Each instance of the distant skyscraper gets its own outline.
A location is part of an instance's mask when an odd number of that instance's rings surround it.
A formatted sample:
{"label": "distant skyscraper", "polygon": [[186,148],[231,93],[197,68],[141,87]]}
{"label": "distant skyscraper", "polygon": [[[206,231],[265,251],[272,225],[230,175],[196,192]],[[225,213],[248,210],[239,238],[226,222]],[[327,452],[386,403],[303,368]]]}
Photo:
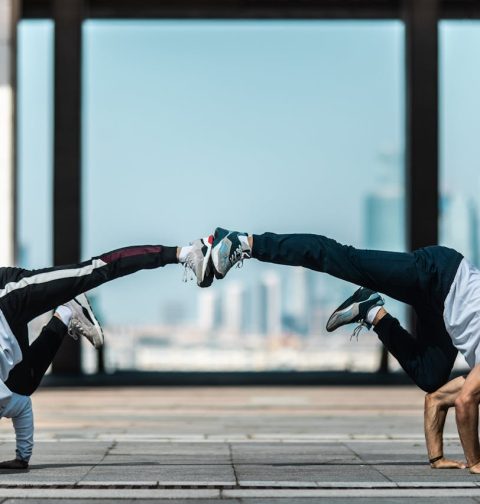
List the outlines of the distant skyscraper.
{"label": "distant skyscraper", "polygon": [[[399,187],[392,185],[379,186],[366,197],[365,235],[366,239],[365,247],[369,249],[391,251],[401,251],[405,250],[404,200],[402,191]],[[402,319],[405,315],[404,307],[398,302],[387,298],[388,310],[396,317]]]}
{"label": "distant skyscraper", "polygon": [[279,275],[273,271],[268,271],[262,276],[260,287],[260,302],[259,304],[260,332],[264,334],[280,334],[282,327],[281,293],[281,281]]}
{"label": "distant skyscraper", "polygon": [[206,331],[210,331],[217,327],[219,322],[219,302],[217,292],[211,289],[202,289],[198,295],[198,324],[199,328]]}
{"label": "distant skyscraper", "polygon": [[470,233],[471,239],[472,253],[470,259],[477,267],[480,267],[479,232],[479,228],[478,207],[474,201],[470,200],[469,209]]}
{"label": "distant skyscraper", "polygon": [[291,330],[303,334],[308,334],[310,327],[312,310],[313,296],[313,292],[312,271],[301,267],[289,268],[289,287],[286,296],[287,305],[286,310],[287,315],[284,319],[284,324],[287,330]]}
{"label": "distant skyscraper", "polygon": [[441,229],[440,244],[455,248],[469,259],[469,260],[478,265],[479,261],[478,226],[478,217],[477,208],[473,200],[468,200],[458,194],[442,195],[440,204],[441,220]]}
{"label": "distant skyscraper", "polygon": [[246,293],[242,284],[238,282],[230,282],[225,289],[223,299],[223,329],[227,332],[233,334],[239,334],[245,331],[246,325]]}
{"label": "distant skyscraper", "polygon": [[366,196],[365,207],[366,214],[365,225],[366,248],[372,249],[398,251],[404,250],[405,237],[404,226],[404,212],[403,197],[399,189],[392,187],[386,187],[377,190]]}
{"label": "distant skyscraper", "polygon": [[181,302],[177,300],[170,300],[165,303],[161,306],[162,315],[162,319],[165,324],[173,326],[178,325],[184,322],[185,318],[185,305]]}

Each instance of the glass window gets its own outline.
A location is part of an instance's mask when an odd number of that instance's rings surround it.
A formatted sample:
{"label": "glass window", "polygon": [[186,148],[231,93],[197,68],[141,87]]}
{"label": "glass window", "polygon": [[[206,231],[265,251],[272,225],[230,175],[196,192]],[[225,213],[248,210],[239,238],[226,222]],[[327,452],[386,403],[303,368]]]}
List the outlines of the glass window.
{"label": "glass window", "polygon": [[[53,43],[54,30],[53,22],[46,20],[22,20],[18,26],[18,46],[17,63],[18,67],[17,102],[18,121],[17,126],[17,209],[18,265],[30,269],[47,267],[52,264],[52,221],[53,139]],[[48,315],[36,319],[29,324],[31,339],[37,337]]]}
{"label": "glass window", "polygon": [[[221,226],[257,233],[265,231],[322,233],[359,247],[404,250],[404,30],[401,22],[244,21],[91,21],[84,23],[83,167],[84,255],[88,256],[126,245],[146,243],[182,245]],[[192,282],[182,283],[181,266],[139,273],[96,289],[96,304],[107,327],[109,367],[161,370],[377,369],[380,348],[373,334],[360,338],[359,343],[349,341],[350,328],[331,335],[323,329],[330,312],[356,287],[311,271],[246,261],[241,271],[233,270],[226,279],[203,291]],[[403,308],[390,306],[395,315],[403,315]]]}
{"label": "glass window", "polygon": [[[480,267],[479,234],[479,202],[478,195],[480,188],[480,146],[477,133],[480,127],[480,98],[477,93],[480,86],[480,70],[477,63],[480,46],[480,21],[442,21],[440,25],[440,208],[439,226],[440,243],[458,250],[474,264]],[[467,366],[460,354],[457,361],[457,366]]]}
{"label": "glass window", "polygon": [[52,215],[53,145],[53,22],[46,20],[24,20],[18,24],[18,84],[17,88],[18,132],[18,222],[19,262],[22,267],[31,268],[44,267],[52,263]]}
{"label": "glass window", "polygon": [[480,86],[480,69],[477,63],[480,46],[480,22],[446,21],[440,24],[441,62],[440,72],[441,96],[440,114],[441,120],[441,202],[440,231],[441,243],[457,249],[475,264],[480,267],[478,232],[479,232],[478,195],[480,188],[480,144],[477,139],[480,128],[480,97],[478,93]]}

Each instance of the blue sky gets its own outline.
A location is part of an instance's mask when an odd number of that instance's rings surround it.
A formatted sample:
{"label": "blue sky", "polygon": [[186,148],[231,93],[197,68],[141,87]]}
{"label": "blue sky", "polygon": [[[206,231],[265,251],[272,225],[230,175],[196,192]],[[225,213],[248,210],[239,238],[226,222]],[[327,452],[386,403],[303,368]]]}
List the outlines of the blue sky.
{"label": "blue sky", "polygon": [[[310,232],[326,234],[358,246],[365,245],[364,197],[381,186],[402,187],[404,138],[404,30],[401,22],[245,21],[87,21],[84,26],[83,167],[83,258],[114,248],[137,243],[181,244],[213,230],[217,225],[251,231]],[[26,267],[40,267],[51,262],[50,196],[51,192],[52,24],[45,21],[27,21],[20,27],[20,236]],[[480,46],[480,25],[453,23],[442,26],[442,135],[443,184],[461,191],[478,192],[476,127],[480,70],[472,64]],[[187,318],[195,319],[197,289],[191,284],[183,285],[179,266],[156,272],[143,272],[97,289],[101,307],[108,322],[132,323],[160,321],[166,304],[185,303]],[[249,262],[242,274],[247,282],[255,282],[263,267]],[[449,176],[461,166],[468,177]],[[463,99],[466,94],[474,100],[474,106]]]}

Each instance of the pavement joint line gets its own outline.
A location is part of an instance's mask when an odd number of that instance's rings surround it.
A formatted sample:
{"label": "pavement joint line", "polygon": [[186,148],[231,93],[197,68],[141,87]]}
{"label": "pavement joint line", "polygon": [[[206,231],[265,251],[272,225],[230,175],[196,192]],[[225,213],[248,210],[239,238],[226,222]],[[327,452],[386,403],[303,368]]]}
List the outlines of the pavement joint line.
{"label": "pavement joint line", "polygon": [[82,477],[80,480],[81,481],[85,480],[91,472],[103,462],[112,450],[116,447],[117,443],[114,439],[111,443],[107,448],[103,456],[100,461],[98,461],[91,466],[88,470]]}
{"label": "pavement joint line", "polygon": [[236,466],[234,462],[233,451],[231,443],[229,443],[228,446],[230,461],[231,465],[235,480],[235,482],[237,486],[239,485],[239,481],[237,473]]}
{"label": "pavement joint line", "polygon": [[361,490],[370,490],[374,491],[385,490],[414,491],[443,490],[447,491],[466,490],[476,490],[478,495],[480,482],[343,482],[336,481],[328,482],[323,481],[301,482],[246,481],[239,484],[233,484],[217,482],[171,482],[167,483],[159,481],[143,482],[120,481],[116,482],[89,482],[82,481],[75,483],[62,483],[36,482],[0,483],[0,495],[7,490],[21,489],[40,490],[105,490],[202,490],[237,491],[258,491],[293,490],[297,491],[308,490],[336,490],[340,491]]}
{"label": "pavement joint line", "polygon": [[[182,443],[201,443],[210,444],[226,442],[235,443],[287,443],[310,444],[315,443],[320,444],[325,443],[346,442],[365,443],[375,443],[379,444],[387,442],[392,443],[416,443],[420,441],[424,441],[424,436],[411,437],[405,438],[362,438],[350,437],[346,438],[340,437],[321,437],[303,438],[269,437],[261,438],[254,436],[250,437],[241,438],[225,437],[213,439],[196,438],[194,439],[188,438],[165,438],[153,436],[149,438],[121,438],[114,436],[107,437],[100,439],[81,439],[77,438],[73,439],[68,438],[56,439],[42,439],[36,440],[36,444],[46,443],[82,443],[115,442],[119,443],[126,442],[134,442],[140,444],[149,444],[153,442],[161,444]],[[458,436],[452,436],[451,438],[445,437],[444,440],[449,441],[458,441]],[[13,443],[15,439],[7,440]]]}
{"label": "pavement joint line", "polygon": [[375,466],[364,460],[360,454],[356,452],[353,448],[346,443],[345,442],[341,444],[343,446],[352,452],[354,456],[362,462],[367,466],[371,467],[383,478],[389,482],[395,484],[395,483],[391,478],[384,474]]}

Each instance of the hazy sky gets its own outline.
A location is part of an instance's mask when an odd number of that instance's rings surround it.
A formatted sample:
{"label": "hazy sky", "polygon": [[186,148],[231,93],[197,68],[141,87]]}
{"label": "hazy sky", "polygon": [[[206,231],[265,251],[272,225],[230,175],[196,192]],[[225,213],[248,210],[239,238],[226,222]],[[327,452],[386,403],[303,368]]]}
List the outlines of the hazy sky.
{"label": "hazy sky", "polygon": [[[401,22],[244,21],[174,21],[136,22],[87,21],[84,28],[83,257],[87,257],[119,246],[141,243],[181,244],[212,231],[217,225],[251,231],[312,232],[325,234],[359,246],[365,245],[364,197],[384,186],[401,187],[403,182],[404,108],[404,30]],[[51,263],[51,195],[52,24],[45,21],[30,21],[20,24],[20,235],[26,266],[35,267]],[[478,192],[478,132],[480,68],[475,64],[480,46],[480,25],[472,23],[449,23],[441,28],[442,53],[443,129],[442,159],[446,168],[443,185],[457,191]],[[144,272],[96,290],[107,322],[159,322],[166,303],[186,301],[187,317],[195,319],[197,288],[181,283],[182,272],[178,266],[155,272]],[[254,283],[266,268],[250,261],[242,272],[234,272],[231,279]],[[465,169],[466,176],[448,175]]]}

